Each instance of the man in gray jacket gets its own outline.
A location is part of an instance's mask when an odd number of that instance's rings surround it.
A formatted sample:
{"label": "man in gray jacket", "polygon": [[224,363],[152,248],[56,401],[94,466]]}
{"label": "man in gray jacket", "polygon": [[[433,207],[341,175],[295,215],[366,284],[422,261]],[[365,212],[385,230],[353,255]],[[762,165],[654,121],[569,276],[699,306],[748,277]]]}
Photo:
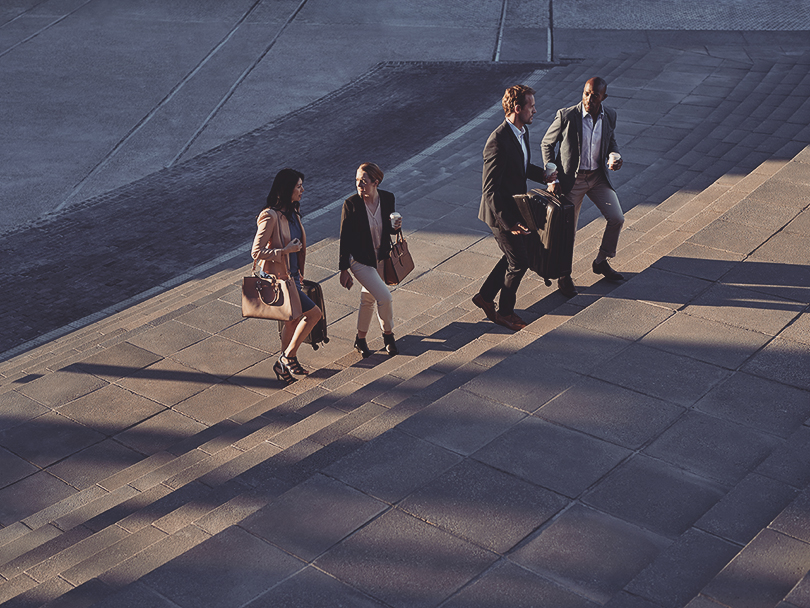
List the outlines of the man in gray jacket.
{"label": "man in gray jacket", "polygon": [[[607,82],[597,77],[586,81],[581,104],[558,110],[541,143],[544,163],[555,162],[558,168],[558,182],[549,186],[551,192],[564,195],[574,206],[577,221],[585,194],[595,204],[607,221],[600,248],[592,267],[594,273],[603,275],[609,281],[621,281],[624,277],[610,267],[607,258],[615,256],[620,232],[624,222],[624,217],[619,200],[610,179],[609,171],[619,170],[623,164],[620,156],[615,160],[607,161],[610,154],[619,153],[614,134],[616,122],[616,112],[601,103],[607,98]],[[565,296],[572,297],[578,294],[571,276],[558,278],[558,288]],[[560,147],[555,156],[557,142]]]}

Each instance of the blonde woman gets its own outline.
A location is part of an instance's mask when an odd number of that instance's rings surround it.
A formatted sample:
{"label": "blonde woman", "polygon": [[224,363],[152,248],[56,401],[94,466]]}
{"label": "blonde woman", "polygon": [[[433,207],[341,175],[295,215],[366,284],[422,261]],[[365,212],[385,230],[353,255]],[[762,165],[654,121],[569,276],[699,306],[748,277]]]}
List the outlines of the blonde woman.
{"label": "blonde woman", "polygon": [[398,354],[393,331],[393,301],[391,293],[383,278],[384,260],[390,257],[392,235],[401,228],[401,219],[394,220],[393,226],[390,217],[395,210],[395,198],[393,194],[378,188],[384,177],[382,170],[375,163],[362,163],[356,173],[356,194],[344,201],[340,231],[340,251],[339,264],[341,285],[350,290],[353,284],[352,274],[362,287],[356,339],[353,347],[366,359],[373,353],[368,346],[366,338],[376,306],[377,315],[383,334],[384,347],[390,357]]}

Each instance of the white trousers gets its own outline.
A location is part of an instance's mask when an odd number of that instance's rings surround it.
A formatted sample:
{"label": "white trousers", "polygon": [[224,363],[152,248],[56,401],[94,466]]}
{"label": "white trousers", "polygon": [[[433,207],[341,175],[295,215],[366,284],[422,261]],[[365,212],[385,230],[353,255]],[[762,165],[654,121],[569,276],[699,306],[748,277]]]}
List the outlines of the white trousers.
{"label": "white trousers", "polygon": [[358,332],[368,332],[374,311],[374,304],[377,303],[377,315],[383,332],[390,333],[393,329],[393,301],[391,292],[383,279],[384,261],[378,262],[376,269],[352,260],[350,268],[352,273],[361,286],[361,299],[357,325]]}

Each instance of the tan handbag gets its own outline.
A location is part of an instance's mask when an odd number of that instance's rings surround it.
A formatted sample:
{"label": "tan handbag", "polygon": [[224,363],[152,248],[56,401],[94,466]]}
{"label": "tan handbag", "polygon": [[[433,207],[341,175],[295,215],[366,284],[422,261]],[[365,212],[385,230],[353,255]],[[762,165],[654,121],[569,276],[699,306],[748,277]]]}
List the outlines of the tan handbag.
{"label": "tan handbag", "polygon": [[[254,260],[252,276],[243,277],[242,294],[242,317],[266,319],[282,321],[289,321],[300,318],[303,314],[297,286],[289,274],[289,268],[284,279],[270,274],[267,278],[256,276],[256,266],[258,260]],[[285,267],[288,262],[285,256]]]}
{"label": "tan handbag", "polygon": [[284,321],[290,321],[298,318],[302,315],[300,299],[296,285],[291,278],[281,279],[276,277],[264,278],[253,276],[243,277],[242,294],[242,316],[246,317]]}
{"label": "tan handbag", "polygon": [[387,285],[397,285],[402,282],[409,273],[414,270],[415,266],[407,244],[401,230],[397,232],[396,242],[392,242],[391,253],[388,259],[384,260],[384,279]]}

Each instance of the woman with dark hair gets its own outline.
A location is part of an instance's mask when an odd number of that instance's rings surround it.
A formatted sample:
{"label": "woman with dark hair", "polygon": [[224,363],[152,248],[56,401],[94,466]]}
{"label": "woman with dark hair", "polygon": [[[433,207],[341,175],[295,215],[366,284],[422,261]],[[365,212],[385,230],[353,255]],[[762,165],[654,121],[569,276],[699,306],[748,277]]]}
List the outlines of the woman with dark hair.
{"label": "woman with dark hair", "polygon": [[303,368],[297,358],[297,350],[322,316],[321,310],[302,291],[302,281],[306,252],[306,237],[300,214],[300,200],[304,191],[303,184],[304,175],[292,169],[283,169],[275,177],[264,208],[257,218],[257,229],[251,252],[253,259],[259,262],[257,268],[259,276],[291,277],[296,282],[301,303],[302,317],[284,323],[282,334],[282,353],[272,368],[278,379],[290,384],[296,380],[295,376],[307,375],[308,371]]}
{"label": "woman with dark hair", "polygon": [[382,329],[385,349],[390,357],[398,354],[393,333],[393,301],[391,293],[383,278],[384,260],[390,257],[392,235],[401,228],[401,218],[391,215],[395,210],[395,198],[392,193],[377,189],[385,174],[375,163],[362,163],[356,173],[356,194],[344,201],[340,228],[339,263],[341,285],[350,290],[353,284],[352,273],[362,287],[356,339],[353,347],[365,358],[372,355],[366,340],[376,302],[378,319]]}

